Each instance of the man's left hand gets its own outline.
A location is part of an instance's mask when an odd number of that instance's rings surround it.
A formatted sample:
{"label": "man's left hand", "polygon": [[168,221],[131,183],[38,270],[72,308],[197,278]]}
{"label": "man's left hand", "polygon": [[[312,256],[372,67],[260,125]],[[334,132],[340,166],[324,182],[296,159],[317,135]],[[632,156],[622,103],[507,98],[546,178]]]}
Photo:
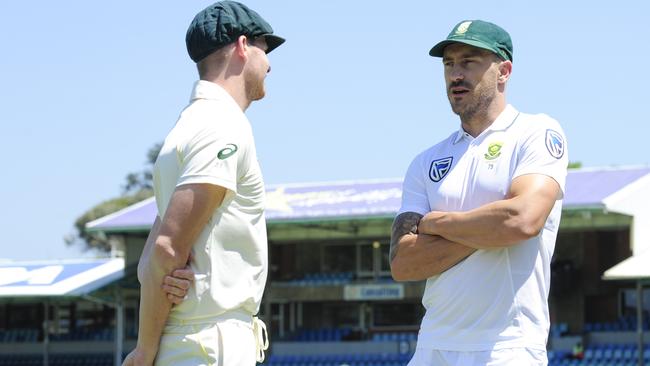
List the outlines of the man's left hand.
{"label": "man's left hand", "polygon": [[162,287],[163,291],[167,294],[167,298],[174,304],[178,305],[183,301],[194,279],[194,272],[188,267],[180,269],[174,270],[172,274],[164,277]]}

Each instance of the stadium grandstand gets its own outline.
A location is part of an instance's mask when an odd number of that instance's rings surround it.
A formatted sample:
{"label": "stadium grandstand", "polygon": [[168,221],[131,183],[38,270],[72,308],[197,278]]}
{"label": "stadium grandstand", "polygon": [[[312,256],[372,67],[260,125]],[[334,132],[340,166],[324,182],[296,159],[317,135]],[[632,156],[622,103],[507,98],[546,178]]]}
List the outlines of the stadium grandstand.
{"label": "stadium grandstand", "polygon": [[[267,187],[267,223],[269,243],[269,277],[260,315],[267,325],[271,336],[271,346],[264,364],[276,366],[405,366],[414,351],[419,323],[424,311],[420,303],[424,282],[397,283],[391,279],[388,258],[391,222],[400,205],[401,179],[275,185]],[[650,363],[650,347],[644,347],[643,332],[650,330],[650,291],[643,289],[650,273],[650,167],[573,169],[568,177],[561,224],[552,265],[552,285],[549,299],[552,325],[549,337],[549,365],[629,366]],[[153,198],[141,202],[87,224],[88,231],[100,232],[110,238],[116,258],[98,260],[0,264],[0,366],[27,365],[119,365],[122,357],[134,346],[137,334],[139,287],[136,277],[137,262],[157,210]]]}

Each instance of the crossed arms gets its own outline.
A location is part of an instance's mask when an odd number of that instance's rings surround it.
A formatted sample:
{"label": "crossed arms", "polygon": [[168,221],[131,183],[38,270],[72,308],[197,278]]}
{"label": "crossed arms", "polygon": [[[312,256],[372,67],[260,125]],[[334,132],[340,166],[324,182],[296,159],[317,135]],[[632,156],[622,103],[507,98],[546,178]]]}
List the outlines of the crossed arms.
{"label": "crossed arms", "polygon": [[390,252],[391,272],[395,281],[410,281],[423,280],[443,272],[455,265],[478,249],[490,249],[511,246],[538,235],[542,229],[557,199],[561,198],[561,191],[557,182],[551,177],[540,174],[526,174],[514,179],[505,199],[492,202],[472,210],[463,212],[449,212],[433,211],[423,215],[412,212],[404,212],[396,217],[392,227]]}

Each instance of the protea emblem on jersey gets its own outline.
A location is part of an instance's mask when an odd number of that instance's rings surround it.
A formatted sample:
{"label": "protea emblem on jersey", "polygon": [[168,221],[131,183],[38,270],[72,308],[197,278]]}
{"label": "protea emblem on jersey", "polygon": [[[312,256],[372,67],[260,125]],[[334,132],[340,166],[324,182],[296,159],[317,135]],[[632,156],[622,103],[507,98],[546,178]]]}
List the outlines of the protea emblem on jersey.
{"label": "protea emblem on jersey", "polygon": [[433,182],[438,182],[444,178],[450,170],[452,165],[453,157],[447,157],[445,158],[439,159],[432,161],[429,174],[430,178]]}
{"label": "protea emblem on jersey", "polygon": [[558,132],[551,129],[547,129],[546,131],[545,144],[551,156],[559,160],[563,155],[565,150],[565,144],[563,136]]}
{"label": "protea emblem on jersey", "polygon": [[501,150],[503,143],[499,142],[494,142],[490,144],[489,144],[486,155],[485,153],[483,157],[487,160],[493,160],[497,158],[501,155]]}

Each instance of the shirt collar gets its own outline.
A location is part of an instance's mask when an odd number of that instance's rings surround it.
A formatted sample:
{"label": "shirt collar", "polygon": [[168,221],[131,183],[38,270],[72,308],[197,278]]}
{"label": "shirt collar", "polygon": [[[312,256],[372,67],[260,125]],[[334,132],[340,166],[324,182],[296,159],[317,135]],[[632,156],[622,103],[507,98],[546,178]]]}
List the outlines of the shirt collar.
{"label": "shirt collar", "polygon": [[224,88],[217,84],[209,81],[203,80],[199,80],[195,82],[190,98],[190,102],[200,99],[215,100],[219,100],[230,101],[238,107],[241,111],[241,109],[234,99]]}
{"label": "shirt collar", "polygon": [[486,130],[505,130],[512,125],[512,124],[516,119],[519,113],[512,105],[508,104],[504,110],[500,114],[497,118]]}
{"label": "shirt collar", "polygon": [[[499,115],[496,119],[486,130],[495,131],[504,130],[508,128],[516,119],[519,113],[512,105],[508,104],[506,107]],[[470,141],[474,138],[464,130],[461,126],[456,134],[453,144],[457,144],[459,142],[464,138],[468,138]]]}
{"label": "shirt collar", "polygon": [[470,141],[474,138],[462,128],[462,125],[457,132],[455,138],[453,142],[453,144],[457,144],[459,142],[464,138],[469,140]]}

